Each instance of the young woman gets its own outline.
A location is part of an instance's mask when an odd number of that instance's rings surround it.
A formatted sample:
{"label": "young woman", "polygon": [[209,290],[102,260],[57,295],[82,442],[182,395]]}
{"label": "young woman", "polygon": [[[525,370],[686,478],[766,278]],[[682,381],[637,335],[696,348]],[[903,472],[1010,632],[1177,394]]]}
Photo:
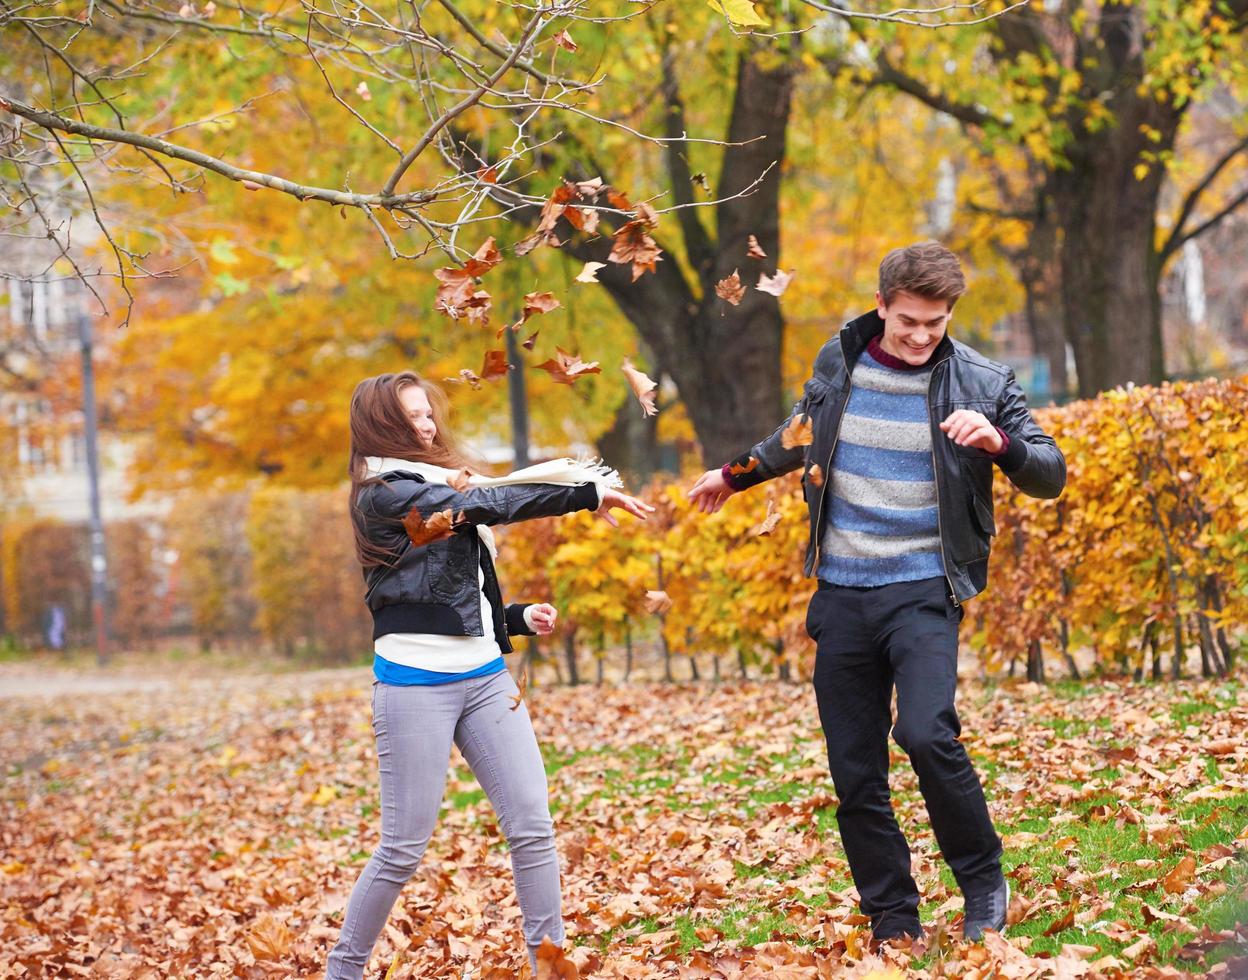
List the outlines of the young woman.
{"label": "young woman", "polygon": [[[375,942],[402,887],[418,867],[432,833],[444,791],[452,743],[457,745],[491,801],[509,846],[531,966],[544,936],[561,945],[560,881],[544,767],[530,719],[501,656],[512,650],[508,635],[551,633],[558,613],[550,604],[504,605],[495,572],[492,525],[591,509],[617,527],[610,510],[617,507],[643,520],[654,508],[619,491],[619,476],[604,468],[561,459],[495,479],[464,473],[466,461],[446,425],[446,399],[437,388],[410,371],[366,379],[357,386],[350,405],[350,509],[375,628],[373,722],[380,770],[382,830],[380,843],[353,889],[339,940],[329,955],[327,980],[361,979]],[[449,536],[415,546],[402,522],[414,509],[425,521],[449,510],[456,523]]]}

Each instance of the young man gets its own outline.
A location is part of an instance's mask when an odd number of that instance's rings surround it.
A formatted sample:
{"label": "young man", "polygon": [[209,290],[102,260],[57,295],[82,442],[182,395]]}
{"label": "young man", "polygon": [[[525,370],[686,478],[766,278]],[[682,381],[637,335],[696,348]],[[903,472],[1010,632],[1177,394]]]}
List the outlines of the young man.
{"label": "young man", "polygon": [[[688,494],[707,513],[717,511],[729,495],[801,467],[812,529],[804,568],[819,579],[807,616],[807,630],[817,644],[814,687],[839,806],[836,817],[853,878],[876,939],[920,937],[919,895],[910,871],[910,854],[890,804],[887,740],[890,728],[916,772],[938,844],[965,897],[964,936],[977,941],[987,929],[1003,929],[1010,895],[1001,867],[1002,846],[991,822],[981,784],[962,745],[955,703],[959,625],[963,603],[985,588],[993,517],[993,466],[999,467],[1019,490],[1035,497],[1055,498],[1065,486],[1065,457],[1031,417],[1012,371],[946,336],[954,305],[966,286],[957,256],[938,243],[926,242],[890,252],[880,265],[876,309],[850,322],[821,349],[794,413],[775,432],[731,463],[702,475]],[[807,447],[791,435],[807,418],[814,441]],[[894,688],[898,698],[895,724],[889,711]]]}

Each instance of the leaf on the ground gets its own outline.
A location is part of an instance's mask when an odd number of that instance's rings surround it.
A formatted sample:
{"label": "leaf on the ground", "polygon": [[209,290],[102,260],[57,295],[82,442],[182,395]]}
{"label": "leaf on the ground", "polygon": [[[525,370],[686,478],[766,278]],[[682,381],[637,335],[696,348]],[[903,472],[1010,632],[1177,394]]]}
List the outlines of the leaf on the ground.
{"label": "leaf on the ground", "polygon": [[516,711],[523,701],[527,691],[527,668],[523,668],[519,679],[517,685],[518,690],[516,694],[509,696],[513,702],[510,709],[512,711]]}
{"label": "leaf on the ground", "polygon": [[600,374],[601,370],[597,362],[583,362],[579,356],[570,354],[557,346],[556,351],[556,357],[538,365],[538,369],[547,371],[556,382],[570,385],[580,378],[588,374]]}
{"label": "leaf on the ground", "polygon": [[623,363],[622,369],[628,379],[633,392],[642,407],[643,417],[648,417],[657,414],[657,409],[655,404],[657,384],[644,373],[636,369],[632,364],[630,359],[626,358]]}
{"label": "leaf on the ground", "polygon": [[493,381],[506,376],[511,367],[506,358],[506,352],[502,350],[488,350],[485,354],[483,366],[480,375],[481,380]]}
{"label": "leaf on the ground", "polygon": [[584,266],[581,272],[575,277],[575,281],[583,283],[594,283],[599,282],[597,275],[598,270],[606,267],[606,263],[591,261],[587,261]]}
{"label": "leaf on the ground", "polygon": [[579,980],[579,972],[575,964],[567,959],[562,949],[554,944],[549,937],[544,937],[541,945],[536,952],[536,969],[535,980]]}
{"label": "leaf on the ground", "polygon": [[1062,931],[1071,927],[1074,923],[1076,913],[1078,909],[1078,902],[1072,902],[1066,909],[1064,913],[1056,918],[1045,930],[1043,934],[1046,936],[1052,936]]}
{"label": "leaf on the ground", "polygon": [[269,914],[259,918],[253,925],[247,934],[246,941],[254,957],[259,961],[278,962],[285,956],[294,939],[293,933],[284,925],[280,923]]}
{"label": "leaf on the ground", "polygon": [[634,220],[626,223],[613,233],[614,244],[607,261],[619,264],[631,264],[633,282],[646,272],[654,272],[657,261],[661,260],[661,249],[649,233],[647,224],[640,220]]}
{"label": "leaf on the ground", "polygon": [[781,442],[784,449],[791,449],[802,446],[807,446],[813,444],[813,425],[809,415],[793,415],[789,423],[781,434]]}
{"label": "leaf on the ground", "polygon": [[740,279],[738,270],[734,270],[732,274],[717,283],[715,289],[717,296],[734,306],[740,303],[744,295],[745,289]]}
{"label": "leaf on the ground", "polygon": [[1192,883],[1197,867],[1196,859],[1188,853],[1164,878],[1162,884],[1164,891],[1171,894],[1182,893]]}
{"label": "leaf on the ground", "polygon": [[647,612],[653,614],[661,614],[666,612],[672,607],[672,601],[666,591],[658,590],[648,590],[645,595],[644,606]]}
{"label": "leaf on the ground", "polygon": [[761,291],[777,297],[783,294],[795,276],[794,272],[786,273],[782,270],[778,270],[772,278],[762,273],[756,288]]}
{"label": "leaf on the ground", "polygon": [[747,250],[747,257],[759,259],[766,258],[767,254],[762,248],[754,234],[748,235]]}
{"label": "leaf on the ground", "polygon": [[782,517],[781,513],[776,510],[774,500],[768,498],[766,505],[766,514],[762,522],[752,527],[749,532],[750,536],[758,537],[768,535],[775,529]]}
{"label": "leaf on the ground", "polygon": [[433,542],[449,538],[454,532],[456,524],[464,522],[464,515],[461,511],[457,518],[450,509],[433,513],[428,519],[424,518],[415,506],[403,519],[403,524],[412,544],[417,547],[423,546]]}

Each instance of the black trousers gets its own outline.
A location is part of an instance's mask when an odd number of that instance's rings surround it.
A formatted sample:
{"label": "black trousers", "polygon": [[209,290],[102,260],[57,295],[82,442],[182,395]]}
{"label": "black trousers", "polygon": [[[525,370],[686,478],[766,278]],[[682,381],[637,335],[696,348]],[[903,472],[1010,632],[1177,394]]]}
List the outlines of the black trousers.
{"label": "black trousers", "polygon": [[[863,912],[870,917],[877,937],[915,930],[920,896],[911,874],[910,853],[891,806],[888,779],[888,741],[889,729],[915,769],[937,842],[964,895],[988,891],[999,881],[1002,847],[991,821],[980,782],[958,737],[961,727],[955,708],[957,633],[962,612],[950,600],[945,579],[937,578],[868,588],[840,587],[821,582],[808,610],[807,630],[817,644],[814,685],[832,776],[839,802],[836,818]],[[897,720],[893,725],[890,707],[893,688],[897,693]]]}

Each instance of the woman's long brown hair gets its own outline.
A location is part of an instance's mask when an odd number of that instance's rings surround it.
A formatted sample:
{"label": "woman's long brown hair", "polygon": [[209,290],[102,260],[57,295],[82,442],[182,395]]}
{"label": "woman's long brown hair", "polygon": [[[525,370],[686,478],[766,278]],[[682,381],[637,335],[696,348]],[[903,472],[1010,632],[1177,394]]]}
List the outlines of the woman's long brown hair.
{"label": "woman's long brown hair", "polygon": [[[351,399],[349,416],[350,442],[348,469],[351,483],[349,501],[357,556],[364,568],[391,563],[395,554],[371,541],[367,536],[358,506],[359,495],[365,486],[381,482],[377,477],[367,477],[366,457],[389,457],[427,463],[451,469],[472,468],[448,425],[449,402],[441,388],[411,371],[384,374],[365,379],[356,386]],[[424,446],[400,401],[400,392],[413,384],[423,389],[429,401],[437,431],[431,446]]]}

